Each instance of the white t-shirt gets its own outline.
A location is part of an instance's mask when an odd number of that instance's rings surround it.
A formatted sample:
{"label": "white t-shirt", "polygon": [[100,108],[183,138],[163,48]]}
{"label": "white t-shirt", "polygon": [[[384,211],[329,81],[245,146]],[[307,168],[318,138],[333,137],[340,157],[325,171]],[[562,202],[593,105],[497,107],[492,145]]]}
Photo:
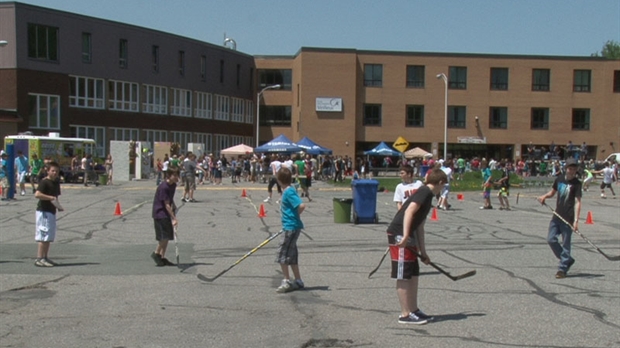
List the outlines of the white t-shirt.
{"label": "white t-shirt", "polygon": [[611,184],[613,181],[614,170],[612,168],[608,167],[606,167],[605,169],[604,167],[602,174],[603,172],[604,177],[603,178],[603,183],[607,184]]}
{"label": "white t-shirt", "polygon": [[398,184],[396,188],[395,187],[394,197],[393,201],[403,203],[421,187],[423,186],[423,183],[419,180],[408,184],[402,183]]}
{"label": "white t-shirt", "polygon": [[281,163],[279,160],[275,160],[270,163],[271,170],[272,168],[272,173],[275,175],[280,169],[282,165],[282,161]]}

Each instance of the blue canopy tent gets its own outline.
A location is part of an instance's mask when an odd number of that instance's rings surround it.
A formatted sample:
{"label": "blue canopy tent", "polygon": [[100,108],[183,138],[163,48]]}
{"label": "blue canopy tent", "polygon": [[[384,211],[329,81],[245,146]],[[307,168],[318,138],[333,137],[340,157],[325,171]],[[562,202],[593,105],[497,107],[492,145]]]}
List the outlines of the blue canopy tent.
{"label": "blue canopy tent", "polygon": [[254,148],[254,152],[259,153],[289,153],[300,152],[304,150],[285,136],[282,134],[270,141],[258,147]]}
{"label": "blue canopy tent", "polygon": [[378,146],[370,150],[364,152],[364,155],[375,156],[401,156],[401,152],[394,150],[387,145],[383,142],[381,142]]}
{"label": "blue canopy tent", "polygon": [[306,153],[313,155],[320,155],[327,154],[331,155],[332,154],[332,150],[321,146],[317,144],[313,141],[307,137],[304,137],[296,143],[299,147],[303,148]]}

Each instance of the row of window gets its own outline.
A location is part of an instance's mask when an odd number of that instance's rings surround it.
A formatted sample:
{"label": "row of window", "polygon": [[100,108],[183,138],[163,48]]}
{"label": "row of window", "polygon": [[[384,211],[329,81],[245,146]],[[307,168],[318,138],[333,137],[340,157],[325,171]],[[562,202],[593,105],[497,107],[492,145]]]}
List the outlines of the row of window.
{"label": "row of window", "polygon": [[[138,83],[123,81],[107,80],[107,99],[104,87],[106,83],[104,79],[76,76],[70,76],[70,84],[69,107],[105,109],[107,100],[107,108],[111,110],[131,112],[140,112],[154,114],[192,117],[253,124],[253,114],[254,110],[253,101],[220,95],[183,89],[144,84],[140,87]],[[139,98],[142,92],[143,98]]]}
{"label": "row of window", "polygon": [[[508,129],[508,107],[489,107],[488,127],[491,129]],[[407,105],[405,116],[405,127],[424,127],[425,111],[424,105]],[[531,108],[530,127],[533,130],[549,130],[550,112],[550,108]],[[382,126],[382,105],[378,104],[364,104],[363,126]],[[449,106],[447,118],[448,128],[466,128],[466,106]],[[571,130],[590,130],[590,109],[580,108],[572,109]],[[479,122],[477,116],[475,122]]]}
{"label": "row of window", "polygon": [[[490,77],[489,86],[490,90],[504,91],[509,89],[509,68],[497,67],[493,67],[490,71]],[[551,69],[532,69],[531,91],[551,91]],[[383,65],[379,64],[364,64],[364,86],[371,87],[381,87],[383,83]],[[406,70],[406,87],[415,88],[425,88],[425,66],[419,65],[407,65]],[[575,69],[573,72],[573,83],[572,90],[575,92],[591,92],[592,86],[592,74],[591,70]],[[448,76],[448,89],[467,89],[467,67],[450,66]],[[613,92],[620,93],[620,70],[615,70],[614,75]]]}
{"label": "row of window", "polygon": [[[51,61],[59,61],[59,28],[37,24],[28,23],[28,57],[30,58]],[[81,36],[81,59],[83,63],[93,63],[93,38],[91,33],[83,32]],[[127,39],[119,39],[118,54],[118,67],[122,69],[127,69],[129,60],[129,43]],[[151,45],[151,59],[150,64],[152,72],[159,73],[160,69],[160,49],[158,45]],[[177,62],[176,67],[180,76],[185,76],[186,72],[186,56],[185,51],[179,50],[177,54]],[[207,80],[207,55],[200,55],[200,78],[203,82]],[[219,82],[224,83],[225,60],[220,60],[219,69]],[[236,64],[236,83],[239,87],[241,83],[241,64]],[[249,88],[253,87],[253,81],[254,69],[250,68],[250,74]]]}
{"label": "row of window", "polygon": [[[143,141],[151,143],[160,142],[168,142],[179,143],[181,148],[186,149],[189,143],[193,143],[202,144],[205,153],[218,153],[223,149],[243,143],[248,144],[253,144],[256,140],[252,137],[246,137],[238,135],[217,134],[193,132],[168,131],[153,129],[121,128],[112,127],[108,129],[110,140],[123,141]],[[106,131],[106,127],[98,127],[78,125],[70,125],[71,137],[89,138],[95,140],[96,146],[94,156],[99,157],[103,157],[108,153]]]}

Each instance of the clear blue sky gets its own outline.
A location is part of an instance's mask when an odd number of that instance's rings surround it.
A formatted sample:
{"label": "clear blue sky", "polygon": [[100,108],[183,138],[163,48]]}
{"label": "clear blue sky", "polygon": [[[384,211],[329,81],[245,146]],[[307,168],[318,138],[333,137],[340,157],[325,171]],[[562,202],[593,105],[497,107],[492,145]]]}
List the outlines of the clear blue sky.
{"label": "clear blue sky", "polygon": [[223,44],[224,34],[236,41],[238,51],[253,55],[293,55],[302,47],[320,47],[399,51],[587,56],[601,49],[607,40],[620,41],[620,0],[354,0],[66,0],[23,0],[20,2],[151,28],[216,44]]}

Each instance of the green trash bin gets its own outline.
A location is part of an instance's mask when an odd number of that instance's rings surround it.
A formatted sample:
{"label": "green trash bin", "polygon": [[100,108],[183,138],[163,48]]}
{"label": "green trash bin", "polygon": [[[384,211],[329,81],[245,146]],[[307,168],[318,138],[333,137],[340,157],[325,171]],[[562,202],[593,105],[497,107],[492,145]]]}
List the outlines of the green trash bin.
{"label": "green trash bin", "polygon": [[353,203],[353,199],[349,198],[333,198],[334,223],[350,223],[351,219],[350,220],[351,214],[351,208]]}
{"label": "green trash bin", "polygon": [[107,185],[108,178],[107,174],[99,174],[98,177],[98,183],[101,185]]}

